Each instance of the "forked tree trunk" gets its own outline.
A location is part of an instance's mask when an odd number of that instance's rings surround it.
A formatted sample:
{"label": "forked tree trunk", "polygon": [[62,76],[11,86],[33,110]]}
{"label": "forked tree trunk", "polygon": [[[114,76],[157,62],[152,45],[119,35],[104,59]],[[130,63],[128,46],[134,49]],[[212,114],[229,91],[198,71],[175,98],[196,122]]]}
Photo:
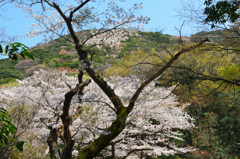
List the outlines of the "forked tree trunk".
{"label": "forked tree trunk", "polygon": [[111,126],[107,129],[108,135],[101,135],[90,145],[81,150],[80,153],[77,158],[80,159],[92,159],[92,158],[97,156],[103,149],[107,147],[112,140],[121,133],[125,126],[125,124],[127,117],[127,111],[124,107],[119,113],[117,116],[116,120],[113,122]]}
{"label": "forked tree trunk", "polygon": [[98,76],[96,72],[91,68],[87,57],[88,53],[86,50],[83,50],[83,46],[79,44],[79,40],[75,33],[71,23],[72,23],[72,18],[74,13],[80,9],[91,0],[86,0],[67,16],[65,15],[58,5],[53,2],[51,6],[55,8],[65,21],[67,25],[69,31],[75,45],[75,49],[77,50],[79,56],[79,60],[84,64],[84,68],[89,75],[94,81],[102,90],[106,94],[113,104],[116,110],[116,115],[117,115],[116,119],[112,124],[107,130],[109,134],[105,135],[101,135],[96,139],[88,146],[82,149],[78,155],[78,159],[91,159],[99,154],[104,148],[108,146],[111,141],[112,140],[121,133],[124,128],[127,117],[134,107],[136,101],[143,89],[151,82],[157,78],[165,72],[181,54],[188,52],[200,46],[205,42],[210,40],[207,39],[197,44],[193,45],[188,48],[181,50],[170,59],[164,67],[163,67],[152,76],[141,84],[141,85],[134,94],[131,99],[128,107],[124,107],[120,99],[114,92],[112,89],[102,77]]}

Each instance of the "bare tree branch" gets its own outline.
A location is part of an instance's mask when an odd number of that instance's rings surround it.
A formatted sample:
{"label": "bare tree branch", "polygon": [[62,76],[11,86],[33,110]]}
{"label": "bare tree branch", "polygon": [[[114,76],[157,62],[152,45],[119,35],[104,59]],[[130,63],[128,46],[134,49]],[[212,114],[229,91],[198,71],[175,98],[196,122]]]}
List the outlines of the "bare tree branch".
{"label": "bare tree branch", "polygon": [[206,39],[202,41],[201,42],[190,47],[185,49],[183,49],[180,51],[170,59],[166,65],[164,66],[152,76],[144,82],[141,85],[136,91],[134,95],[132,97],[129,104],[127,110],[128,108],[128,113],[130,113],[134,106],[135,102],[142,91],[147,85],[158,77],[166,70],[171,66],[174,61],[176,61],[181,54],[188,52],[203,45],[206,42],[210,42],[208,41],[210,40]]}

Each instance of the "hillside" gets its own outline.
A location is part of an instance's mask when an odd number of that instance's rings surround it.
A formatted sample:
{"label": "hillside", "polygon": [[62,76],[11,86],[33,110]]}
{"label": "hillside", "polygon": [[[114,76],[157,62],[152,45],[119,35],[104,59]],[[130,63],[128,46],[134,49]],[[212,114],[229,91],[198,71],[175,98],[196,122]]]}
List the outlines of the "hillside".
{"label": "hillside", "polygon": [[[78,57],[73,44],[69,41],[62,38],[58,38],[48,43],[33,47],[30,50],[35,59],[34,61],[27,59],[24,60],[20,58],[17,62],[8,59],[4,59],[0,60],[0,73],[1,77],[0,84],[9,83],[7,82],[12,81],[15,79],[22,79],[29,76],[34,73],[32,72],[40,69],[44,67],[52,68],[67,69],[69,73],[75,73],[79,65]],[[101,50],[96,48],[91,49],[91,52],[95,54],[92,59],[95,63],[94,62],[95,66],[105,64],[103,63],[113,64],[117,62],[126,55],[131,52],[135,52],[138,50],[145,52],[149,52],[152,48],[156,48],[157,45],[162,44],[168,45],[173,44],[179,42],[180,37],[160,33],[158,32],[142,32],[138,31],[139,36],[129,36],[127,40],[121,42],[121,44],[112,48],[108,46],[104,46]],[[182,40],[186,42],[196,42],[207,37],[213,42],[221,42],[223,39],[223,35],[221,31],[213,31],[211,32],[202,32],[192,35],[190,38],[186,37],[182,37]],[[79,37],[83,37],[89,34],[89,31],[83,31],[78,33]],[[65,37],[70,39],[69,34]],[[91,57],[89,54],[89,60]]]}
{"label": "hillside", "polygon": [[[0,74],[2,78],[0,84],[3,84],[13,80],[14,79],[22,79],[33,74],[33,71],[39,70],[43,67],[53,68],[68,69],[70,73],[76,72],[76,68],[78,68],[79,64],[78,57],[73,44],[66,40],[61,38],[59,38],[42,45],[36,46],[31,48],[30,51],[35,59],[34,61],[27,59],[24,60],[20,58],[17,62],[8,59],[4,59],[0,60]],[[127,41],[122,41],[120,46],[114,46],[112,49],[108,46],[104,46],[101,50],[96,48],[90,50],[95,53],[92,60],[95,61],[95,65],[101,65],[105,63],[112,64],[116,63],[122,57],[129,52],[133,52],[137,50],[150,51],[154,47],[159,44],[164,43],[168,44],[177,42],[177,38],[173,37],[169,35],[163,34],[156,32],[138,32],[139,36],[128,37]],[[79,32],[79,36],[84,36],[89,33],[87,31]],[[88,58],[91,58],[90,54]]]}
{"label": "hillside", "polygon": [[220,43],[224,41],[225,40],[223,30],[217,30],[215,31],[209,31],[211,32],[202,31],[198,33],[191,35],[190,40],[193,42],[198,42],[206,38],[207,38],[212,42],[216,43]]}

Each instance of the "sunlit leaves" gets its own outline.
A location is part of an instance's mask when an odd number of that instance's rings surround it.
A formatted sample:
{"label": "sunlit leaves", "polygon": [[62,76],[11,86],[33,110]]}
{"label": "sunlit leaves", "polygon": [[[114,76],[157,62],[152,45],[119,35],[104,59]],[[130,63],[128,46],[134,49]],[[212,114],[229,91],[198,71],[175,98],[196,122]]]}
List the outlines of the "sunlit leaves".
{"label": "sunlit leaves", "polygon": [[26,56],[33,60],[34,60],[34,57],[26,50],[30,49],[25,45],[21,43],[17,42],[14,43],[11,43],[5,46],[4,51],[3,50],[1,44],[0,47],[0,55],[2,52],[2,54],[6,56],[6,55],[9,56],[10,59],[17,61],[19,57],[18,58],[19,54],[24,60]]}
{"label": "sunlit leaves", "polygon": [[239,76],[240,66],[235,64],[233,64],[226,67],[223,67],[218,70],[221,75],[222,76],[226,79],[231,80],[239,80]]}

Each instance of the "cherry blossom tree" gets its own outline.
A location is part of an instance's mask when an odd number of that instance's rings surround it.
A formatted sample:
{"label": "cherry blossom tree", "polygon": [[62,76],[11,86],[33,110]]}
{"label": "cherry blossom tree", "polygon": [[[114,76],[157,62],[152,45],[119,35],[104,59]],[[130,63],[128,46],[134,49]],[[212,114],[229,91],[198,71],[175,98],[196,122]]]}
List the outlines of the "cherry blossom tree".
{"label": "cherry blossom tree", "polygon": [[[126,158],[128,157],[135,158],[139,158],[147,154],[152,156],[171,155],[178,153],[184,153],[195,150],[193,148],[179,147],[169,139],[182,140],[180,132],[175,130],[186,130],[194,127],[193,120],[187,113],[183,111],[184,105],[176,107],[179,104],[175,95],[172,95],[171,92],[174,87],[168,88],[155,87],[154,83],[150,83],[143,91],[136,102],[136,105],[127,118],[125,128],[121,133],[106,146],[102,153],[107,156]],[[33,122],[29,126],[26,132],[35,136],[43,141],[48,140],[49,147],[54,147],[53,144],[64,145],[63,141],[51,142],[51,136],[55,130],[59,136],[63,129],[63,125],[59,120],[63,111],[67,97],[73,90],[69,89],[75,86],[75,81],[78,81],[77,77],[70,77],[64,74],[66,72],[41,70],[32,76],[20,81],[18,87],[10,88],[3,88],[0,93],[2,104],[6,109],[12,106],[28,106],[31,111],[34,115],[28,119]],[[115,119],[117,111],[111,101],[94,82],[90,83],[90,79],[85,81],[86,88],[79,93],[73,96],[69,110],[69,117],[71,120],[70,129],[72,133],[72,137],[75,142],[72,150],[74,155],[78,155],[81,150],[88,146],[101,136],[106,136],[112,133],[107,129]],[[128,103],[132,95],[142,82],[134,76],[131,77],[113,77],[106,79],[110,85],[119,96],[125,107]],[[57,156],[64,152],[57,152],[56,155]],[[38,146],[40,143],[36,143]],[[135,152],[141,152],[140,154]]]}
{"label": "cherry blossom tree", "polygon": [[[27,34],[30,38],[42,34],[48,40],[53,39],[57,35],[74,44],[84,71],[89,75],[96,85],[92,92],[92,96],[99,87],[104,94],[99,92],[95,98],[100,99],[110,100],[111,104],[104,102],[107,106],[101,107],[103,114],[107,114],[113,118],[106,117],[107,121],[104,121],[105,127],[101,127],[95,131],[102,130],[104,131],[98,135],[93,135],[94,140],[90,140],[83,146],[78,147],[78,157],[83,159],[96,157],[102,151],[112,143],[120,134],[124,132],[128,125],[128,118],[134,115],[134,111],[137,107],[138,100],[142,98],[141,95],[152,82],[164,73],[181,54],[188,52],[204,44],[207,39],[197,44],[192,45],[187,48],[183,47],[173,56],[169,59],[166,59],[166,64],[149,78],[144,81],[139,81],[131,95],[126,97],[126,99],[121,97],[121,92],[123,97],[128,94],[128,89],[123,89],[119,92],[116,91],[113,84],[97,73],[87,55],[94,56],[91,52],[91,48],[106,45],[114,46],[117,43],[122,40],[128,35],[135,34],[135,31],[142,29],[143,25],[148,23],[149,18],[141,16],[136,17],[138,10],[142,8],[142,4],[134,4],[132,8],[126,9],[118,6],[114,0],[108,1],[108,3],[103,0],[78,0],[73,2],[73,4],[66,5],[67,2],[62,1],[56,2],[48,0],[34,0],[29,4],[23,1],[17,5],[29,16],[32,16],[38,23],[30,25],[33,30]],[[74,87],[69,85],[70,91],[66,91],[64,95],[64,101],[59,102],[59,107],[62,103],[60,118],[62,122],[62,126],[56,127],[49,127],[51,130],[47,140],[50,148],[50,153],[52,158],[67,158],[71,158],[75,143],[73,136],[81,135],[84,130],[80,128],[75,135],[70,128],[73,120],[79,116],[81,111],[81,107],[77,108],[76,114],[71,117],[72,104],[81,103],[81,94],[83,94],[83,88],[89,84],[91,80],[83,81],[83,71],[79,71],[78,84]],[[42,83],[46,85],[43,89],[36,86],[37,89],[41,89],[43,95],[34,97],[36,99],[45,100],[45,105],[48,109],[52,109],[51,105],[53,105],[52,101],[46,100],[52,94],[45,93],[48,83],[43,81]],[[65,145],[63,149],[63,153],[59,154],[57,143],[59,136],[63,131]],[[78,34],[78,31],[90,29],[90,33],[83,37]],[[148,123],[146,121],[141,124],[136,121],[136,127],[142,127]],[[156,130],[166,131],[167,126],[161,125]],[[61,94],[63,88],[59,88],[52,90]],[[141,141],[142,145],[150,144],[143,139]],[[74,103],[76,95],[79,97],[78,102]],[[69,39],[63,34],[70,34],[71,38]],[[106,5],[107,7],[104,12],[101,11]],[[100,107],[102,102],[96,101]],[[159,152],[156,148],[152,148],[155,152]],[[150,97],[144,98],[147,102]],[[32,97],[29,93],[26,97]],[[165,118],[161,114],[159,118]],[[149,102],[150,106],[155,104]],[[137,133],[137,130],[130,133]],[[91,134],[86,133],[87,137]],[[169,145],[175,150],[174,146]],[[132,147],[137,149],[140,147]],[[60,78],[57,79],[60,83]],[[34,91],[36,89],[30,88]],[[41,9],[37,11],[40,7]]]}

